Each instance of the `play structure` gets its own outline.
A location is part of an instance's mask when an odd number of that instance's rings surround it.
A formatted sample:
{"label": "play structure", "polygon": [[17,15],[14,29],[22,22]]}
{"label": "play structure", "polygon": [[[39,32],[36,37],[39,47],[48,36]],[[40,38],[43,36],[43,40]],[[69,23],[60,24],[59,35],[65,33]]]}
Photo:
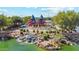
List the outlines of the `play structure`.
{"label": "play structure", "polygon": [[38,20],[36,20],[33,14],[31,18],[28,22],[28,26],[35,26],[33,27],[44,26],[45,24],[45,20],[41,14],[41,18]]}
{"label": "play structure", "polygon": [[36,19],[33,14],[30,20],[29,18],[29,21],[27,23],[28,27],[26,28],[30,31],[29,32],[33,33],[31,32],[40,32],[45,31],[49,31],[49,29],[52,30],[52,26],[53,28],[51,20],[46,20],[43,16],[42,14],[40,17],[41,18]]}

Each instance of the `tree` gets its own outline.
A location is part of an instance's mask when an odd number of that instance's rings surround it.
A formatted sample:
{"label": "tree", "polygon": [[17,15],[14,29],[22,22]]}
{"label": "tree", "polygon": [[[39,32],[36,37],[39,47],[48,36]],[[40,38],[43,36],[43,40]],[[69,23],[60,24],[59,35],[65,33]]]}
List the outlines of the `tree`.
{"label": "tree", "polygon": [[19,25],[23,24],[23,21],[21,17],[17,16],[12,16],[12,20],[14,25]]}
{"label": "tree", "polygon": [[23,17],[23,23],[26,24],[29,20],[30,18],[31,20],[31,16],[27,16]]}
{"label": "tree", "polygon": [[0,14],[0,28],[2,28],[8,24],[5,23],[7,23],[6,19],[7,17],[2,14],[1,16]]}
{"label": "tree", "polygon": [[78,24],[79,20],[79,14],[74,11],[65,11],[67,12],[62,11],[64,12],[59,12],[57,15],[52,18],[53,22],[55,25],[59,25],[62,29],[68,29],[72,30],[76,28],[76,27],[79,23]]}
{"label": "tree", "polygon": [[12,17],[7,17],[6,19],[7,23],[6,21],[7,26],[11,26],[9,25],[13,24],[13,22],[11,18]]}
{"label": "tree", "polygon": [[78,12],[76,17],[76,21],[75,22],[78,27],[79,25],[79,12]]}

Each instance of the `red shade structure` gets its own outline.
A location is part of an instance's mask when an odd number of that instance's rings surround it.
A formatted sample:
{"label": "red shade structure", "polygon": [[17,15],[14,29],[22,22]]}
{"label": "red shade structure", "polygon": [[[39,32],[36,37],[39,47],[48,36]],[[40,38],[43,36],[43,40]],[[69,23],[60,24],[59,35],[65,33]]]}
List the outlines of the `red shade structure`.
{"label": "red shade structure", "polygon": [[38,25],[45,25],[45,21],[42,15],[41,16],[41,17],[38,21]]}
{"label": "red shade structure", "polygon": [[42,15],[41,16],[39,20],[37,21],[36,22],[35,18],[33,14],[32,17],[28,22],[29,27],[30,26],[34,26],[35,25],[40,26],[45,25],[45,21]]}
{"label": "red shade structure", "polygon": [[28,25],[31,26],[36,24],[36,21],[34,15],[32,15],[32,18],[28,21]]}

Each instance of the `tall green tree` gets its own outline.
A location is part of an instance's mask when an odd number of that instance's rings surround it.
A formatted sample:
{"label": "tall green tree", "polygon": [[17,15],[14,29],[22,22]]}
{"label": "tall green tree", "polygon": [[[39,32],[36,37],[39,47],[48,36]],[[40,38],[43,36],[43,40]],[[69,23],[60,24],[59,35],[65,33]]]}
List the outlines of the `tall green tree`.
{"label": "tall green tree", "polygon": [[6,18],[6,25],[9,26],[14,23],[13,22],[13,21],[10,16]]}
{"label": "tall green tree", "polygon": [[7,17],[2,14],[1,16],[0,14],[0,28],[2,28],[7,25],[6,17],[7,19]]}
{"label": "tall green tree", "polygon": [[30,18],[31,20],[31,16],[27,16],[23,17],[23,23],[26,24],[27,23]]}
{"label": "tall green tree", "polygon": [[14,25],[20,25],[24,22],[23,21],[22,17],[18,16],[12,16],[11,20],[12,19]]}
{"label": "tall green tree", "polygon": [[79,14],[74,11],[65,11],[67,12],[62,11],[64,12],[59,12],[57,15],[52,18],[53,22],[55,25],[59,25],[62,29],[68,29],[72,30],[76,28],[76,27],[79,23],[78,24],[79,20]]}

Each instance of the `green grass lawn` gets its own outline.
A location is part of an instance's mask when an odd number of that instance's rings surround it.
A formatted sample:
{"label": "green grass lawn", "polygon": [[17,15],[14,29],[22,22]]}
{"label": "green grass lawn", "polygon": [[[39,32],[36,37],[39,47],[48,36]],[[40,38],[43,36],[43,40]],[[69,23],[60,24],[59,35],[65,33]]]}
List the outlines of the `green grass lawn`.
{"label": "green grass lawn", "polygon": [[42,51],[43,49],[37,47],[36,45],[32,44],[28,44],[22,45],[15,41],[17,40],[13,39],[12,40],[4,41],[0,41],[0,51]]}
{"label": "green grass lawn", "polygon": [[61,51],[79,51],[79,45],[71,46],[67,45],[63,45]]}
{"label": "green grass lawn", "polygon": [[[61,50],[59,51],[79,51],[79,45],[74,45],[76,46],[72,45],[74,46],[67,45],[63,45]],[[56,33],[55,38],[59,39],[65,37],[61,34],[57,34]]]}
{"label": "green grass lawn", "polygon": [[[4,41],[0,41],[0,51],[45,51],[43,49],[39,48],[34,44],[24,44],[22,45],[15,41],[17,40],[13,39],[12,40]],[[79,51],[79,45],[77,46],[73,46],[63,45],[61,50],[59,51]]]}

